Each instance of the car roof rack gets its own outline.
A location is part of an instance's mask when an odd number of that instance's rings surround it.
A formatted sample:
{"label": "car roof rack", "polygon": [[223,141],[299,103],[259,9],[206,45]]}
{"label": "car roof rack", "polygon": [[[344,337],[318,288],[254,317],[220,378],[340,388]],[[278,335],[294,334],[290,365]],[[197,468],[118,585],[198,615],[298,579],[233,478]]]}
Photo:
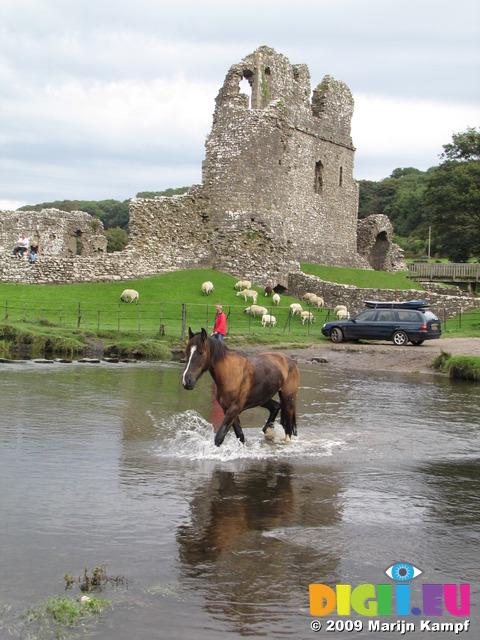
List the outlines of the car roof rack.
{"label": "car roof rack", "polygon": [[414,301],[393,301],[389,302],[383,301],[365,301],[366,308],[373,308],[386,309],[390,308],[405,309],[416,309],[418,310],[425,309],[430,306],[428,301],[422,300],[418,300]]}

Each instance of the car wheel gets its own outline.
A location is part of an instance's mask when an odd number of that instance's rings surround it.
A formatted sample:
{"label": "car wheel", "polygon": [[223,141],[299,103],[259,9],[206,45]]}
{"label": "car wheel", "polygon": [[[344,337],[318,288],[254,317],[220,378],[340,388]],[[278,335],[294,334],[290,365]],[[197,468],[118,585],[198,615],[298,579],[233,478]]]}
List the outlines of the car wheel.
{"label": "car wheel", "polygon": [[337,327],[334,327],[331,332],[330,335],[331,341],[335,343],[341,343],[343,340],[343,334],[341,329]]}
{"label": "car wheel", "polygon": [[423,340],[419,340],[417,341],[412,341],[412,344],[416,346],[418,346],[422,344],[423,344],[424,341]]}
{"label": "car wheel", "polygon": [[392,339],[393,343],[398,346],[402,346],[406,345],[408,341],[408,337],[406,333],[402,331],[397,331],[393,334]]}

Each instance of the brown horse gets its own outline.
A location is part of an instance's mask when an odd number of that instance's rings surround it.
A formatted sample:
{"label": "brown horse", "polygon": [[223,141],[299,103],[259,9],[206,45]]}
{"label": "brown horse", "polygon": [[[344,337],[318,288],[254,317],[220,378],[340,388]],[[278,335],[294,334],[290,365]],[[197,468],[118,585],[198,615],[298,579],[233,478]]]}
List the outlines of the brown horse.
{"label": "brown horse", "polygon": [[[200,332],[194,334],[189,327],[189,338],[186,349],[186,364],[182,379],[183,388],[192,390],[200,376],[208,370],[216,384],[216,397],[225,414],[223,421],[215,437],[215,445],[221,445],[231,425],[241,443],[245,441],[239,418],[240,412],[253,407],[260,406],[269,410],[270,414],[263,428],[264,433],[273,425],[279,410],[281,414],[281,424],[285,431],[286,440],[290,441],[292,435],[297,435],[295,406],[299,383],[299,370],[294,361],[288,356],[279,352],[262,353],[249,358],[240,352],[228,349],[223,342],[208,336],[204,328]],[[278,393],[281,402],[272,399]]]}

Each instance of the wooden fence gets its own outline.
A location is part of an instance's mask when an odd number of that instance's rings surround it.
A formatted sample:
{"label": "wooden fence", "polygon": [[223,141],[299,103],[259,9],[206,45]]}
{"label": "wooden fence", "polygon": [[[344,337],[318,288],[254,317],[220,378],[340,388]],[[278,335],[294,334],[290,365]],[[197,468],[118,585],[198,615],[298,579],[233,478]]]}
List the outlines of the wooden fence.
{"label": "wooden fence", "polygon": [[421,280],[462,283],[463,282],[472,283],[476,283],[480,282],[480,263],[415,263],[408,264],[409,278],[416,280]]}

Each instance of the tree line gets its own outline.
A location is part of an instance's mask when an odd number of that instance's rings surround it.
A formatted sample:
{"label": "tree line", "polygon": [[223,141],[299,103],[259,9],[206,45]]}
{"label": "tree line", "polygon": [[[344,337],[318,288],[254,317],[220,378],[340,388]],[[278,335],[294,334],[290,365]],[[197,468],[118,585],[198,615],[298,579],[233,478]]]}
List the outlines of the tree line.
{"label": "tree line", "polygon": [[[465,262],[471,259],[480,260],[480,130],[469,128],[464,132],[452,134],[452,143],[444,144],[440,164],[424,172],[412,167],[395,169],[390,176],[380,181],[359,180],[359,218],[364,218],[372,214],[385,214],[390,218],[394,232],[394,241],[404,249],[406,257],[420,257],[425,256],[448,259],[455,262]],[[52,207],[65,211],[82,210],[101,220],[106,231],[108,252],[122,250],[128,242],[129,199],[122,202],[111,199],[99,201],[65,200],[25,206],[18,210],[38,210]],[[187,192],[188,187],[162,191],[138,192],[136,198],[150,198],[156,196],[170,196]]]}
{"label": "tree line", "polygon": [[406,257],[419,257],[427,255],[439,258],[447,258],[454,262],[465,262],[471,259],[480,260],[480,131],[469,127],[465,132],[453,134],[451,143],[442,146],[444,150],[440,157],[442,161],[439,166],[433,167],[424,172],[412,167],[395,169],[389,177],[378,182],[363,180],[359,181],[359,219],[372,214],[385,214],[390,218],[394,232],[394,241],[404,249]]}

